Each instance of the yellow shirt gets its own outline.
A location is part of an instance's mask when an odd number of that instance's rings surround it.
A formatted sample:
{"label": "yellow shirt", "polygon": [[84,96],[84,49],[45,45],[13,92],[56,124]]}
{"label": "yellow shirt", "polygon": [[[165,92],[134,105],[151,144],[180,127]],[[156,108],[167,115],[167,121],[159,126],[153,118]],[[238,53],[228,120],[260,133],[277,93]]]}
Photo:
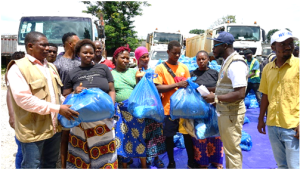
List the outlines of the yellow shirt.
{"label": "yellow shirt", "polygon": [[259,91],[267,95],[268,95],[269,106],[268,107],[267,122],[266,122],[268,126],[274,126],[281,127],[287,129],[295,128],[299,123],[299,58],[295,58],[292,54],[292,57],[285,62],[279,69],[275,63],[276,59],[272,62],[268,63],[263,70],[260,84]]}

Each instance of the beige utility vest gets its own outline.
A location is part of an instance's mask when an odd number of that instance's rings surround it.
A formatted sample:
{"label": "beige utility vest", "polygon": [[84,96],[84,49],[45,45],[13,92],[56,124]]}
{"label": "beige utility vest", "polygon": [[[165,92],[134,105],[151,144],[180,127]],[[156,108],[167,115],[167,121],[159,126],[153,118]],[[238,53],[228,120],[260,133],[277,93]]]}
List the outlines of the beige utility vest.
{"label": "beige utility vest", "polygon": [[[216,95],[223,95],[234,91],[231,80],[228,77],[228,69],[231,63],[235,61],[240,61],[247,65],[247,63],[245,62],[243,57],[237,53],[236,53],[228,59],[224,66],[221,68],[218,79],[215,92]],[[224,115],[229,115],[244,114],[246,111],[244,100],[237,100],[239,101],[228,103],[230,102],[224,102],[218,103],[216,104],[216,108],[219,114]],[[248,81],[247,77],[244,78]]]}
{"label": "beige utility vest", "polygon": [[[37,113],[29,112],[23,109],[17,105],[13,97],[11,98],[14,110],[15,118],[15,128],[16,138],[20,141],[24,143],[28,143],[35,142],[51,138],[55,133],[61,131],[61,125],[58,125],[57,116],[56,112],[56,132],[54,132],[51,114],[41,115]],[[30,87],[32,94],[42,100],[49,102],[51,102],[51,98],[47,81],[46,77],[42,73],[37,66],[35,66],[26,56],[24,58],[10,62],[7,67],[8,71],[14,63],[17,65],[26,81]],[[48,68],[50,73],[53,86],[56,100],[56,104],[61,104],[60,98],[61,94],[61,87],[63,86],[56,68],[52,63],[48,63]]]}

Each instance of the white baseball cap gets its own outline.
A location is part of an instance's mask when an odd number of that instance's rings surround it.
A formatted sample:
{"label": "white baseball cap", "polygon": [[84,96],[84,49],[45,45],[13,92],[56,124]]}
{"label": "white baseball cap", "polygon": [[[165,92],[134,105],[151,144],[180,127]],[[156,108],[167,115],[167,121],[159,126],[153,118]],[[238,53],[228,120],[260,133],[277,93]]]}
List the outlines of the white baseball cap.
{"label": "white baseball cap", "polygon": [[291,34],[293,33],[287,30],[280,30],[276,32],[271,36],[271,44],[273,44],[275,42],[282,42],[289,38],[294,38],[292,39],[297,40],[299,39],[295,37]]}

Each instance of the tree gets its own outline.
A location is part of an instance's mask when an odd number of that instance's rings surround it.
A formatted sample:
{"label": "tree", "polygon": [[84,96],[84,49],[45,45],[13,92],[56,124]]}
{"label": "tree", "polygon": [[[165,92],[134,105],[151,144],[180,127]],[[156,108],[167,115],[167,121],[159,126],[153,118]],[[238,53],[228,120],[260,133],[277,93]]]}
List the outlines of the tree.
{"label": "tree", "polygon": [[277,31],[279,30],[277,29],[273,29],[269,31],[267,35],[267,41],[270,42],[271,40],[271,36]]}
{"label": "tree", "polygon": [[235,17],[237,16],[233,15],[226,15],[228,16],[223,16],[223,17],[218,19],[209,27],[210,29],[214,28],[214,27],[228,22],[229,21],[231,23],[236,23],[236,19]]}
{"label": "tree", "polygon": [[105,25],[104,27],[106,36],[106,50],[108,51],[108,55],[110,55],[119,47],[124,45],[129,44],[129,46],[133,51],[138,45],[137,32],[132,29],[134,29],[132,17],[133,18],[136,16],[142,15],[142,6],[152,6],[146,2],[136,1],[97,1],[93,2],[89,1],[83,1],[83,3],[87,5],[87,10],[82,12],[91,14],[98,17],[103,14],[103,18]]}
{"label": "tree", "polygon": [[192,29],[194,30],[190,30],[189,33],[194,34],[200,34],[205,32],[205,30],[199,29]]}

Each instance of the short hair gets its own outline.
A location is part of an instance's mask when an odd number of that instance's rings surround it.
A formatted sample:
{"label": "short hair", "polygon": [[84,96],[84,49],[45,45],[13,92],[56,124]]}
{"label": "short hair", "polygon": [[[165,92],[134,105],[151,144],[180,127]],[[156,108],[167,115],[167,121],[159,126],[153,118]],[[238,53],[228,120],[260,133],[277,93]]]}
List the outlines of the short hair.
{"label": "short hair", "polygon": [[69,40],[72,36],[76,36],[76,34],[72,32],[67,32],[69,33],[65,33],[62,38],[62,40],[63,46],[65,43],[65,42]]}
{"label": "short hair", "polygon": [[196,55],[196,59],[197,57],[200,53],[204,53],[209,60],[209,54],[204,50],[199,51]]}
{"label": "short hair", "polygon": [[17,60],[22,58],[25,57],[25,53],[22,51],[18,51],[12,54],[14,55],[11,56],[11,60]]}
{"label": "short hair", "polygon": [[34,31],[30,32],[25,36],[25,47],[27,50],[27,45],[30,43],[35,43],[39,37],[46,37],[43,33]]}
{"label": "short hair", "polygon": [[87,45],[91,46],[94,50],[95,52],[96,49],[95,44],[89,39],[82,39],[84,40],[80,40],[76,43],[75,48],[75,54],[79,54],[80,50],[82,46]]}
{"label": "short hair", "polygon": [[57,45],[53,43],[49,43],[49,46],[56,47],[58,50],[58,46]]}
{"label": "short hair", "polygon": [[168,50],[171,51],[175,45],[176,48],[177,47],[181,47],[180,43],[178,41],[172,40],[174,41],[170,41],[168,45]]}

